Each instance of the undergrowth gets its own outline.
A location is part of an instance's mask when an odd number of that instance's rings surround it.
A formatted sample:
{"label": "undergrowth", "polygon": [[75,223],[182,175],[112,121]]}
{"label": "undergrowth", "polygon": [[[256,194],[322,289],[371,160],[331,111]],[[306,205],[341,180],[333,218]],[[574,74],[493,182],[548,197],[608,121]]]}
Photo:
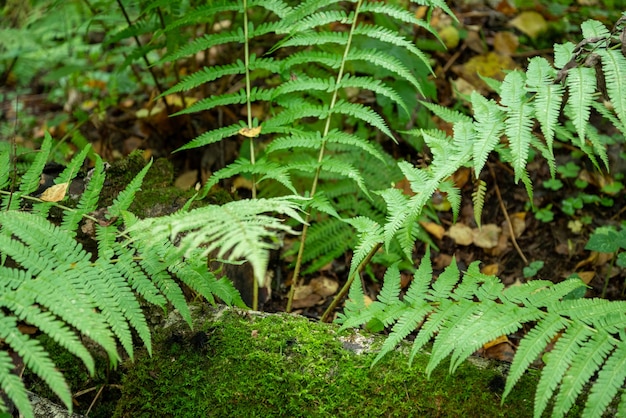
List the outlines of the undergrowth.
{"label": "undergrowth", "polygon": [[[174,115],[219,111],[222,107],[244,106],[244,120],[203,132],[180,149],[192,149],[240,137],[246,139],[237,160],[212,175],[197,195],[200,200],[226,179],[240,176],[250,180],[252,199],[192,210],[188,206],[168,217],[140,220],[127,211],[146,171],[142,171],[103,213],[94,214],[105,177],[104,164],[98,157],[86,190],[72,207],[59,204],[90,150],[86,146],[56,180],[56,199],[33,198],[51,146],[49,138],[20,179],[12,178],[10,149],[3,150],[0,159],[0,187],[3,191],[0,237],[2,286],[0,290],[0,338],[71,407],[69,389],[37,341],[18,332],[21,321],[34,325],[81,359],[93,373],[93,361],[77,335],[87,335],[106,350],[113,364],[118,361],[117,343],[132,357],[131,328],[150,351],[150,336],[138,298],[163,307],[168,301],[190,320],[180,282],[212,302],[214,295],[228,303],[242,303],[228,280],[217,280],[207,267],[206,255],[215,252],[226,261],[246,260],[252,264],[257,284],[264,280],[269,250],[278,246],[281,233],[300,234],[287,311],[302,272],[314,271],[346,250],[353,250],[347,283],[324,316],[326,320],[349,290],[349,300],[339,320],[344,328],[365,325],[376,331],[391,326],[391,332],[376,361],[417,329],[413,353],[434,339],[429,373],[445,358],[451,355],[451,372],[483,344],[526,326],[532,327],[519,346],[508,378],[504,397],[551,341],[555,346],[545,357],[535,401],[535,416],[540,417],[554,395],[552,416],[564,416],[586,385],[591,383],[584,416],[599,416],[617,396],[620,414],[626,414],[626,397],[619,392],[626,376],[625,303],[575,297],[582,283],[573,279],[556,285],[538,280],[507,290],[497,278],[480,273],[477,262],[461,273],[454,262],[434,281],[427,251],[407,292],[401,297],[398,263],[412,263],[416,240],[426,239],[420,225],[435,191],[446,192],[456,220],[462,196],[451,176],[462,167],[471,167],[475,178],[474,209],[479,224],[486,186],[477,179],[490,156],[510,165],[532,199],[533,187],[527,168],[531,151],[543,157],[555,176],[554,141],[564,142],[582,151],[597,168],[609,168],[605,142],[589,124],[592,113],[605,119],[624,135],[626,123],[626,60],[620,46],[626,18],[620,19],[612,30],[593,20],[582,24],[582,42],[555,45],[554,63],[539,57],[530,60],[527,71],[511,71],[502,82],[487,80],[500,97],[497,101],[472,92],[470,115],[438,106],[434,97],[424,97],[430,67],[428,56],[411,42],[405,28],[414,27],[436,38],[436,32],[410,10],[389,2],[310,0],[293,5],[280,0],[216,1],[202,7],[172,6],[162,1],[142,3],[134,10],[139,18],[131,20],[123,3],[118,4],[128,26],[110,33],[104,44],[115,49],[134,41],[120,69],[140,59],[147,65],[165,108],[176,94],[186,106]],[[438,129],[420,128],[401,133],[403,126],[392,126],[374,109],[393,103],[393,113],[410,115],[414,107],[427,108],[454,127],[451,136]],[[431,163],[418,167],[407,161],[395,161],[385,150],[385,144],[403,139],[403,135],[418,135],[427,146]],[[8,352],[0,350],[0,385],[26,417],[33,414]],[[378,301],[366,306],[361,281],[354,279],[377,257],[389,266]],[[78,227],[88,225],[98,250],[89,254],[76,239]],[[410,104],[392,85],[399,80],[424,100]],[[207,66],[209,54],[223,52],[233,53],[228,64]],[[179,79],[177,67],[187,61],[198,70]],[[437,0],[411,2],[441,8],[453,17],[445,2]],[[395,185],[403,179],[410,183],[410,194]],[[360,94],[373,98],[374,107],[362,103]],[[62,210],[60,221],[49,216],[53,208]],[[217,86],[225,82],[235,87],[220,91]],[[145,34],[155,35],[144,45]],[[196,37],[200,26],[208,30]]]}

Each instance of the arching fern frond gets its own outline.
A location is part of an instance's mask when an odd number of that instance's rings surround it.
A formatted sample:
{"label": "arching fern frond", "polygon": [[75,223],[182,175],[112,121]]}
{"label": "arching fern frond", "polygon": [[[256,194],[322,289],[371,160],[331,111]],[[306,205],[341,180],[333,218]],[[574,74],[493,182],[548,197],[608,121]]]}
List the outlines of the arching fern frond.
{"label": "arching fern frond", "polygon": [[262,285],[269,258],[269,251],[278,244],[277,232],[283,232],[296,234],[294,230],[276,217],[268,215],[269,212],[285,215],[304,224],[299,212],[299,202],[295,199],[276,199],[261,199],[230,202],[220,206],[208,206],[196,209],[188,213],[178,213],[160,218],[152,218],[139,221],[130,227],[128,231],[133,238],[143,243],[171,241],[180,240],[174,252],[188,259],[198,248],[202,248],[202,254],[204,257],[216,249],[218,258],[227,258],[233,261],[245,259],[252,265],[256,278]]}
{"label": "arching fern frond", "polygon": [[362,301],[362,289],[351,289],[350,296],[356,299],[347,303],[345,314],[338,316],[343,328],[364,324],[377,324],[392,325],[391,332],[374,362],[378,361],[410,333],[417,330],[410,357],[434,337],[432,353],[427,369],[428,374],[448,356],[451,356],[450,371],[454,371],[461,362],[484,344],[499,336],[511,333],[521,328],[523,324],[537,323],[520,343],[510,370],[503,398],[507,396],[520,377],[553,340],[557,338],[554,348],[543,357],[545,362],[537,388],[535,403],[535,417],[540,417],[558,388],[553,411],[553,416],[563,416],[581,393],[584,385],[594,373],[599,372],[597,381],[593,383],[583,416],[600,416],[617,394],[626,376],[626,344],[623,340],[623,329],[626,324],[626,302],[611,302],[599,299],[566,300],[563,296],[584,284],[579,280],[571,279],[556,285],[549,282],[533,282],[504,290],[504,286],[496,278],[479,273],[478,263],[472,263],[462,278],[454,260],[435,281],[431,283],[432,269],[427,251],[404,298],[399,297],[400,274],[396,267],[388,269],[383,287],[377,301],[365,307]]}
{"label": "arching fern frond", "polygon": [[532,186],[526,168],[531,141],[534,109],[533,103],[529,102],[524,88],[525,78],[520,72],[514,71],[507,75],[502,85],[501,96],[501,103],[506,107],[507,117],[505,120],[505,130],[513,158],[513,166],[515,173],[515,182],[522,180],[526,187],[528,193],[532,198]]}

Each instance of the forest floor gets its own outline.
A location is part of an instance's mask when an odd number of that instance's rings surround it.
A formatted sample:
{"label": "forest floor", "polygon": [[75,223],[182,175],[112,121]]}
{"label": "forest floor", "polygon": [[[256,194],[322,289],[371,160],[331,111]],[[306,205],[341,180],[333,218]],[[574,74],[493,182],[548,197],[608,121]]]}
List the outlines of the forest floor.
{"label": "forest floor", "polygon": [[[438,248],[432,252],[434,269],[441,271],[454,257],[462,266],[481,259],[484,271],[498,275],[507,286],[537,278],[557,282],[577,273],[589,286],[586,297],[604,297],[611,300],[626,300],[626,272],[614,264],[613,254],[598,253],[584,249],[591,234],[599,226],[617,225],[625,219],[626,201],[624,187],[606,187],[621,184],[626,174],[626,151],[622,137],[608,148],[612,167],[610,173],[599,171],[579,154],[563,143],[555,149],[559,169],[555,180],[551,180],[547,162],[537,157],[528,168],[535,188],[532,206],[523,186],[515,184],[512,169],[492,158],[481,177],[488,185],[482,219],[483,234],[477,233],[471,198],[472,185],[462,186],[471,173],[460,170],[456,179],[463,192],[461,214],[455,226],[443,196],[433,196],[433,203],[438,219],[423,224]],[[107,85],[96,78],[82,90],[61,88],[50,84],[42,72],[27,87],[9,83],[0,87],[1,106],[0,123],[11,127],[2,131],[6,138],[28,148],[36,149],[46,129],[60,142],[56,153],[61,161],[76,148],[66,140],[76,128],[104,160],[120,160],[137,150],[142,150],[144,158],[166,158],[173,167],[171,182],[182,194],[237,157],[241,144],[234,141],[211,146],[201,152],[194,150],[172,153],[210,126],[232,124],[241,118],[240,109],[224,108],[216,115],[168,117],[166,109],[155,110],[154,92],[138,91],[113,103],[106,103]],[[611,28],[620,14],[582,0],[571,6],[569,2],[539,3],[533,8],[518,9],[503,1],[494,5],[461,3],[452,7],[460,23],[455,25],[446,16],[435,14],[433,25],[449,44],[450,49],[430,51],[437,76],[431,81],[440,105],[456,108],[464,105],[461,94],[477,89],[488,95],[490,91],[476,74],[502,79],[507,70],[525,68],[528,58],[541,55],[551,60],[553,42],[580,41],[579,23],[590,18],[599,19]],[[305,277],[305,284],[315,281],[331,288],[344,285],[352,254],[347,253],[315,274]],[[291,276],[291,265],[278,257],[275,267],[283,281],[276,284],[263,310],[276,312],[285,310],[287,286]],[[296,311],[308,317],[318,318],[332,299],[332,294],[310,299],[301,298]],[[427,150],[420,153],[405,143],[382,144],[394,157],[417,163],[428,158]],[[511,359],[516,341],[510,340],[490,356],[502,360]],[[90,113],[100,109],[97,116],[76,124],[75,109]],[[376,294],[382,281],[365,280],[371,296]],[[617,134],[599,123],[595,128],[609,139]],[[232,184],[235,197],[245,196],[247,191]],[[450,128],[433,116],[430,122],[445,129]],[[414,259],[420,260],[424,247],[415,249]],[[383,274],[374,269],[373,275],[380,280]],[[154,210],[152,217],[168,211]],[[287,239],[286,246],[294,244]]]}

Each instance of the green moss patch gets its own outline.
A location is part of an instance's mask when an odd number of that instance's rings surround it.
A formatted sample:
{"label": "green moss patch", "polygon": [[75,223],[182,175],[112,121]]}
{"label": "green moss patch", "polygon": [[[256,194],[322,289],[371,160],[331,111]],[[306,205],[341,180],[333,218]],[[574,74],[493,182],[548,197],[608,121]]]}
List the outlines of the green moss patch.
{"label": "green moss patch", "polygon": [[534,386],[530,380],[524,379],[502,407],[499,402],[505,380],[493,366],[482,369],[467,362],[453,375],[449,375],[446,368],[438,368],[429,379],[424,372],[429,355],[419,354],[409,369],[406,355],[398,352],[388,356],[372,369],[373,353],[358,355],[344,347],[336,332],[336,327],[309,321],[305,318],[283,315],[256,316],[236,310],[226,310],[218,318],[200,321],[193,330],[176,326],[165,328],[155,335],[155,350],[153,358],[141,353],[130,367],[123,384],[123,393],[116,412],[117,417],[160,416],[194,417],[201,416],[288,416],[292,417],[307,416],[452,416],[531,417]]}

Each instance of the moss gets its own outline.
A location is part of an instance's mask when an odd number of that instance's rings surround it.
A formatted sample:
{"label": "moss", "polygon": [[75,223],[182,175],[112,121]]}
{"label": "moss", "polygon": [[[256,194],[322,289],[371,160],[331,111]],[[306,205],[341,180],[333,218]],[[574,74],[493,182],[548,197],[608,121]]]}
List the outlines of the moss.
{"label": "moss", "polygon": [[438,368],[428,380],[424,372],[428,357],[425,353],[417,356],[412,367],[408,368],[406,354],[394,353],[370,369],[373,354],[358,355],[344,348],[336,336],[336,328],[287,315],[252,317],[232,311],[226,311],[217,321],[209,320],[197,326],[195,331],[181,329],[162,331],[155,336],[157,350],[152,357],[140,354],[125,378],[122,398],[116,411],[117,417],[162,416],[294,416],[456,416],[523,417],[532,416],[533,385],[531,379],[524,378],[504,405],[500,407],[500,397],[503,387],[501,374],[492,368],[482,370],[467,362],[451,377],[445,367]]}

